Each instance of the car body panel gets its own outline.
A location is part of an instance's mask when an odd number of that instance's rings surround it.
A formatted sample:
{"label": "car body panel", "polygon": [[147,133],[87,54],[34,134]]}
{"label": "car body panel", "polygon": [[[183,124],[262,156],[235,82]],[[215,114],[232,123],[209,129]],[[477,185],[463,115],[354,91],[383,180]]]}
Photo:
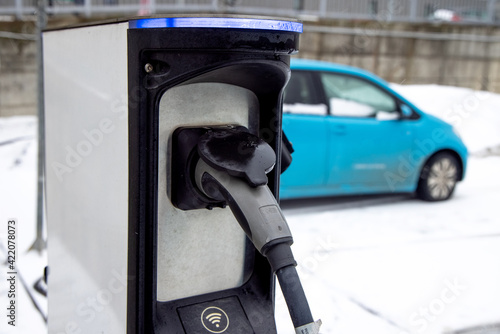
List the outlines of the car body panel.
{"label": "car body panel", "polygon": [[[329,141],[326,121],[323,116],[311,115],[288,115],[290,116],[283,120],[284,125],[298,140],[291,139],[291,143],[295,149],[292,158],[292,164],[283,176],[288,187],[300,188],[305,187],[320,187],[324,185],[326,181],[326,176],[325,171],[329,165],[328,157],[325,153],[327,150],[327,144]],[[303,170],[308,170],[307,177],[303,177]]]}
{"label": "car body panel", "polygon": [[[461,180],[466,170],[467,149],[449,124],[433,116],[427,114],[391,88],[386,82],[371,73],[354,67],[310,60],[291,60],[292,78],[295,73],[312,73],[316,78],[315,86],[311,88],[315,95],[313,105],[284,104],[283,129],[294,147],[291,166],[282,174],[280,194],[281,199],[322,196],[365,194],[399,192],[414,192],[417,186],[421,170],[432,155],[444,150],[454,152],[462,164]],[[336,107],[327,98],[326,87],[318,79],[324,73],[353,77],[375,86],[392,97],[400,110],[381,117],[355,117],[334,116],[331,111]],[[410,116],[402,114],[401,105],[407,106],[413,112]],[[350,101],[344,101],[345,108],[352,109],[357,107]]]}
{"label": "car body panel", "polygon": [[[376,187],[382,190],[387,184],[384,177],[385,172],[396,169],[400,157],[405,158],[409,155],[412,143],[412,134],[407,124],[398,120],[379,121],[373,118],[338,118],[329,116],[327,120],[330,124],[329,128],[332,132],[331,150],[328,154],[331,158],[330,170],[328,179],[330,183],[344,188],[353,187],[360,189],[367,187]],[[394,136],[399,136],[399,140],[393,140]]]}

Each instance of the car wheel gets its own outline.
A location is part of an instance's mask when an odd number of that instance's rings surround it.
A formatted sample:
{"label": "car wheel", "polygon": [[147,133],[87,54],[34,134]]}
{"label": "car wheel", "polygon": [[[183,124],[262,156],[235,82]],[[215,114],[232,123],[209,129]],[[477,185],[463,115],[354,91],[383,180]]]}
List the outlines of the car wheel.
{"label": "car wheel", "polygon": [[417,188],[417,196],[421,199],[428,201],[441,201],[450,198],[454,190],[459,177],[459,164],[456,158],[449,153],[443,152],[435,155],[428,161],[422,170]]}

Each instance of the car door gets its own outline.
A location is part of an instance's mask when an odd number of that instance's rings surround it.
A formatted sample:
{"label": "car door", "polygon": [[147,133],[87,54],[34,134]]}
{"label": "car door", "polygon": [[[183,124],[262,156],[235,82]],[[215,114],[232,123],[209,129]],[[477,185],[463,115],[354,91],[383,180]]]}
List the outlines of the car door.
{"label": "car door", "polygon": [[315,85],[311,71],[292,71],[291,78],[285,90],[283,109],[283,130],[293,147],[292,164],[282,175],[280,197],[284,198],[299,197],[305,195],[315,195],[320,188],[325,186],[328,170],[328,158],[327,154],[329,141],[327,137],[328,133],[326,123],[327,107],[321,100],[318,93],[318,89]]}
{"label": "car door", "polygon": [[[327,72],[319,72],[319,76],[329,105],[330,114],[327,118],[327,125],[331,140],[328,163],[330,167],[328,172],[327,181],[328,185],[335,188],[341,189],[341,193],[361,193],[387,191],[397,191],[390,179],[395,173],[400,173],[401,162],[407,159],[411,151],[413,136],[411,122],[405,119],[400,111],[397,99],[377,84],[365,78],[357,77],[352,75]],[[397,186],[405,186],[400,182]]]}

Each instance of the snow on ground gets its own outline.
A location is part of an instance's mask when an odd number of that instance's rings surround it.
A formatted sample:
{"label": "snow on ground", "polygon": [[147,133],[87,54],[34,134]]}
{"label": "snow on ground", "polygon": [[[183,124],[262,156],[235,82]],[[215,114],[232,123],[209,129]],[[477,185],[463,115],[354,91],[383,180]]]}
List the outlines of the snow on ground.
{"label": "snow on ground", "polygon": [[[403,195],[292,201],[284,203],[283,208],[295,238],[293,249],[299,265],[299,270],[314,316],[323,320],[322,333],[370,333],[375,334],[430,333],[450,333],[469,328],[479,329],[500,323],[500,266],[497,258],[500,253],[500,220],[497,207],[500,196],[500,155],[491,154],[500,146],[500,95],[459,88],[435,86],[406,86],[394,85],[396,89],[427,111],[452,123],[460,133],[472,153],[465,181],[459,184],[452,200],[440,203],[427,203]],[[42,313],[47,313],[46,300],[31,288],[43,271],[46,261],[46,253],[27,252],[35,238],[36,196],[36,118],[32,117],[0,118],[0,251],[0,308],[7,304],[7,296],[5,252],[7,219],[14,218],[18,221],[18,269]],[[18,327],[8,326],[5,316],[0,317],[0,333],[47,333],[43,318],[35,309],[28,295],[18,282]],[[277,288],[277,322],[279,333],[294,333],[281,293]],[[499,333],[495,331],[483,330],[482,334]]]}
{"label": "snow on ground", "polygon": [[[42,276],[47,260],[45,251],[41,254],[28,250],[35,239],[36,231],[36,221],[37,143],[36,139],[37,125],[36,117],[13,117],[0,119],[0,308],[2,309],[0,319],[0,333],[46,333],[45,323],[41,314],[37,312],[31,299],[23,285],[27,287],[44,314],[47,312],[47,304],[45,298],[33,289],[33,285]],[[15,265],[17,269],[16,288],[16,299],[17,313],[16,328],[7,324],[6,311],[9,302],[8,293],[11,287],[7,285],[7,280],[10,276],[6,261],[7,241],[7,222],[11,219],[16,219],[16,244],[17,248]]]}
{"label": "snow on ground", "polygon": [[[500,222],[496,205],[500,196],[500,178],[492,177],[500,168],[500,157],[471,158],[468,180],[459,185],[453,200],[440,203],[426,203],[408,196],[387,196],[358,199],[342,199],[340,205],[336,199],[323,200],[313,209],[296,202],[283,204],[285,212],[296,242],[293,247],[314,314],[323,320],[323,333],[438,333],[500,322],[500,265],[497,260],[500,249]],[[292,333],[283,301],[279,299],[278,308],[280,333]]]}

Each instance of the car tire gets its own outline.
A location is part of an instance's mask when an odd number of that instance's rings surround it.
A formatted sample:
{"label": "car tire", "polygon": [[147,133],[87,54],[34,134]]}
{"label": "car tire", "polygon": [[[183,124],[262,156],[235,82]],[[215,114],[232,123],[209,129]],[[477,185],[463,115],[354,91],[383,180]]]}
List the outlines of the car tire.
{"label": "car tire", "polygon": [[417,196],[421,199],[427,201],[441,201],[449,199],[452,195],[459,177],[460,166],[456,157],[447,152],[442,152],[435,155],[429,159],[422,170],[417,187]]}

